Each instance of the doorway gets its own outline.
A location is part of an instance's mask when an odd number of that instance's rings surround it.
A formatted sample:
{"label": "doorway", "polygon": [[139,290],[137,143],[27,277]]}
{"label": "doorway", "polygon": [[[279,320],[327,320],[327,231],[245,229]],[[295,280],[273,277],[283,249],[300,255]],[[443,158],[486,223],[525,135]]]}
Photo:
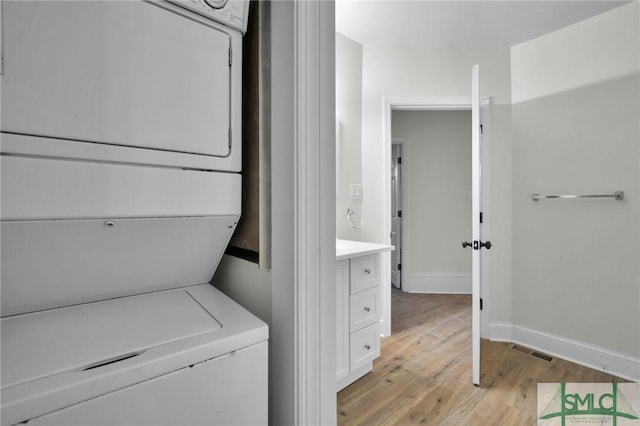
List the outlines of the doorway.
{"label": "doorway", "polygon": [[[419,98],[385,98],[384,103],[384,115],[383,162],[391,165],[393,143],[401,136],[392,134],[392,121],[393,113],[397,111],[471,111],[471,97],[439,97],[435,98],[421,97]],[[484,213],[489,211],[489,156],[491,123],[490,116],[490,98],[482,97],[480,101],[480,121],[483,129],[480,147],[480,155],[482,164],[481,193],[481,209]],[[403,206],[402,217],[404,228],[400,230],[405,241],[401,241],[403,264],[401,271],[402,279],[402,287],[404,291],[411,291],[411,279],[407,271],[407,263],[411,255],[407,240],[411,238],[406,227],[411,218],[411,202],[406,195],[402,202]],[[480,293],[483,303],[483,308],[480,323],[480,335],[484,337],[488,336],[489,311],[490,307],[489,298],[489,284],[488,255],[486,251],[480,261],[480,273],[484,284]],[[428,275],[419,279],[425,278],[428,283],[437,286],[445,282],[450,292],[457,293],[464,293],[464,286],[469,282],[469,278],[459,274],[436,274]],[[389,177],[384,180],[385,187],[382,188],[383,204],[386,211],[392,211],[391,168],[388,168]],[[411,167],[408,153],[411,149],[406,142],[403,146],[403,172],[406,177],[407,172]],[[489,239],[490,215],[484,214],[481,231],[483,239]],[[384,232],[391,236],[392,226],[392,219],[390,214],[384,224]],[[391,318],[391,308],[390,303],[382,306],[384,318]],[[411,183],[408,177],[404,179],[402,186],[405,194],[411,191]],[[391,285],[387,288],[383,288],[383,301],[391,300]],[[462,252],[461,241],[454,240],[450,243]],[[390,335],[391,325],[389,320],[385,325],[389,328],[382,331],[384,335]],[[442,288],[438,291],[432,287],[431,292],[447,293],[447,288]],[[450,291],[452,285],[458,291]],[[409,157],[414,158],[413,151]],[[422,167],[419,163],[415,167]],[[469,218],[470,207],[467,212]],[[471,292],[470,288],[465,292]]]}
{"label": "doorway", "polygon": [[[396,217],[392,217],[392,237],[399,221],[402,221],[403,290],[412,293],[471,293],[471,251],[461,249],[461,241],[468,240],[471,234],[471,146],[470,142],[471,128],[471,110],[440,111],[396,110],[392,112],[392,131],[393,141],[404,140],[403,146],[410,154],[404,153],[400,163],[407,179],[399,189],[392,170],[392,207],[400,189],[404,190],[405,207],[396,209]],[[400,147],[395,142],[392,146],[392,164]]]}

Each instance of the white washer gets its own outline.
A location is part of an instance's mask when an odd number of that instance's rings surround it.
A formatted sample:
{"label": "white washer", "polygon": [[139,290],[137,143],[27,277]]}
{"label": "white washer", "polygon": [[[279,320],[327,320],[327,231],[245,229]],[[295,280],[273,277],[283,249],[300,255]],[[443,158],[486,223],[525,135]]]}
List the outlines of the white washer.
{"label": "white washer", "polygon": [[267,423],[267,328],[265,324],[209,285],[194,286],[2,318],[2,425],[11,425],[21,423],[51,425],[258,425]]}
{"label": "white washer", "polygon": [[246,27],[248,1],[181,0],[161,1],[3,1],[2,6],[2,86],[1,195],[2,331],[1,424],[151,425],[266,424],[268,416],[267,355],[268,328],[264,323],[208,284],[219,262],[240,215],[241,185],[241,84],[242,32]]}

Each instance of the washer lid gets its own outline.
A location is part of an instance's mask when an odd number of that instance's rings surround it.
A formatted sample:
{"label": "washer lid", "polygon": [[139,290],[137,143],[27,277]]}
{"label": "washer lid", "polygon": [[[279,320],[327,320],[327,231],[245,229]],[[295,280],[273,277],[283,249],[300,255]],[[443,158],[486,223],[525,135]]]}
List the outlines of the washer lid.
{"label": "washer lid", "polygon": [[2,406],[0,410],[1,424],[11,425],[23,422],[108,393],[169,374],[177,374],[197,364],[210,362],[219,357],[233,356],[235,351],[266,341],[268,337],[268,326],[208,283],[161,292],[104,301],[2,318]]}
{"label": "washer lid", "polygon": [[5,318],[1,320],[2,342],[2,387],[25,383],[63,372],[81,372],[140,355],[151,348],[221,329],[221,324],[185,290],[146,294],[62,308]]}

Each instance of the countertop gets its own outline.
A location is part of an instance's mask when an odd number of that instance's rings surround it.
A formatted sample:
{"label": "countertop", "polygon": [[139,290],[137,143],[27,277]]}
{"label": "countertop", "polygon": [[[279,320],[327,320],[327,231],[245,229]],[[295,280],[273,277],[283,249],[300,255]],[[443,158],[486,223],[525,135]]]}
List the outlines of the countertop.
{"label": "countertop", "polygon": [[346,240],[336,239],[336,260],[340,260],[382,252],[395,250],[395,247],[391,245],[386,245],[371,243]]}

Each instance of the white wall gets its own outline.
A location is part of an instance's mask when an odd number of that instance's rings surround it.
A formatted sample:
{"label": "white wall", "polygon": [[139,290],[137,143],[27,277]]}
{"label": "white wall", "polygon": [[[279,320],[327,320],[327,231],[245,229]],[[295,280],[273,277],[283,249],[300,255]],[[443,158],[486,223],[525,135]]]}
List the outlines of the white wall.
{"label": "white wall", "polygon": [[271,270],[260,270],[257,264],[238,258],[225,255],[222,259],[218,268],[211,282],[215,286],[223,292],[269,325],[271,325],[271,313],[272,307],[270,303],[264,303],[271,299]]}
{"label": "white wall", "polygon": [[491,190],[490,209],[486,212],[491,222],[491,241],[495,243],[490,253],[491,317],[493,321],[511,321],[511,151],[510,138],[510,103],[511,95],[510,72],[510,53],[508,48],[486,49],[396,49],[365,47],[363,51],[363,98],[362,153],[364,196],[363,201],[363,240],[380,243],[389,243],[389,235],[384,235],[382,224],[387,211],[382,208],[383,202],[382,196],[377,189],[384,185],[380,171],[389,166],[383,162],[383,99],[394,97],[469,97],[471,93],[471,69],[474,64],[480,64],[481,96],[493,97],[491,108],[491,146],[490,151],[491,177]]}
{"label": "white wall", "polygon": [[[638,21],[637,2],[618,8],[587,20],[513,47],[511,64],[512,80],[512,102],[517,103],[591,85],[595,83],[631,75],[638,73]],[[528,79],[523,76],[537,76]]]}
{"label": "white wall", "polygon": [[361,241],[361,231],[350,226],[346,218],[346,213],[349,208],[361,214],[362,208],[362,200],[351,200],[349,196],[349,184],[362,184],[361,149],[362,103],[362,46],[356,42],[340,34],[336,34],[336,119],[340,126],[340,138],[337,145],[337,165],[336,218],[336,234],[337,238]]}
{"label": "white wall", "polygon": [[[461,248],[461,241],[471,239],[471,146],[469,142],[471,135],[471,111],[392,111],[392,137],[404,140],[402,162],[404,179],[403,234],[403,277],[406,291],[449,292],[471,291],[471,250]],[[465,287],[457,285],[462,280]]]}
{"label": "white wall", "polygon": [[[640,62],[639,3],[635,2],[512,48],[511,59],[513,138],[513,322],[516,327],[557,337],[631,357],[640,359],[640,203],[640,147]],[[532,201],[531,194],[590,194],[611,193],[617,190],[625,190],[625,200],[552,200]]]}

